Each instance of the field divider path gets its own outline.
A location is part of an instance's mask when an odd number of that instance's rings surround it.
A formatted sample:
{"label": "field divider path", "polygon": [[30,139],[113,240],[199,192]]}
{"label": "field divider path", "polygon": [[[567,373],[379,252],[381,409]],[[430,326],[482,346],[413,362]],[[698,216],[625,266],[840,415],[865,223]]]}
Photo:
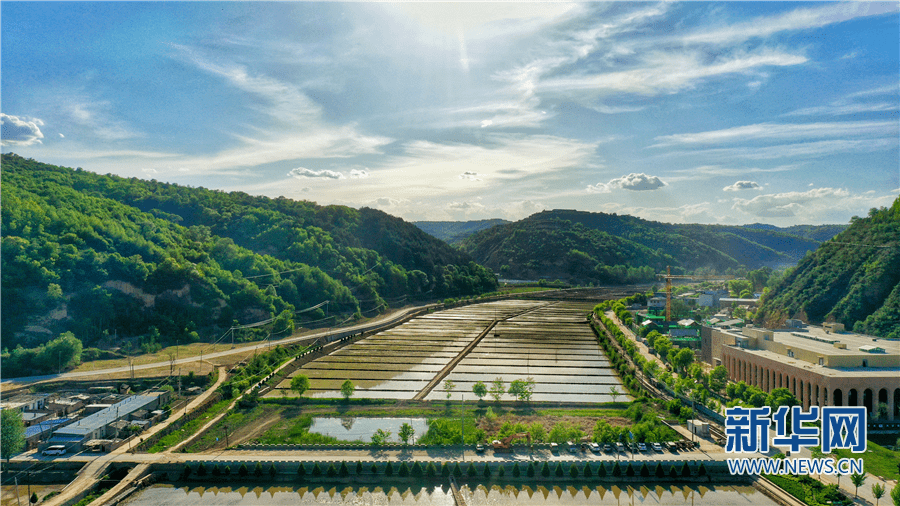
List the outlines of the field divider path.
{"label": "field divider path", "polygon": [[499,322],[507,320],[537,309],[545,307],[551,304],[544,304],[542,305],[529,308],[499,319],[495,319],[455,357],[443,368],[436,375],[425,387],[411,399],[415,401],[421,401],[462,361]]}

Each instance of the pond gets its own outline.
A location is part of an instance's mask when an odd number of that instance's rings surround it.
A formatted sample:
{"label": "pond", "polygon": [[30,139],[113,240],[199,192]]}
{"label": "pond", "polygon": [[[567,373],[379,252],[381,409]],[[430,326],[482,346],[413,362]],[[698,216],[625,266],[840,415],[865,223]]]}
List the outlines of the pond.
{"label": "pond", "polygon": [[426,418],[356,418],[352,417],[336,418],[314,417],[309,432],[332,436],[342,441],[362,441],[367,443],[371,441],[371,436],[379,429],[391,432],[391,441],[400,442],[398,434],[403,423],[408,423],[414,428],[416,440],[427,432],[428,427]]}

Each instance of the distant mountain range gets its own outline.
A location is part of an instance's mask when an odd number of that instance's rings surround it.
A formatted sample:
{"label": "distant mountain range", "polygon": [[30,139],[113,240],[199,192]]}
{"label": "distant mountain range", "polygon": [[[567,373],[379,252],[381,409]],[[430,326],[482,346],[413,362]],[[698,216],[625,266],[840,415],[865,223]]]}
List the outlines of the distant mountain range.
{"label": "distant mountain range", "polygon": [[838,321],[854,331],[884,337],[900,338],[900,239],[900,197],[889,208],[873,209],[868,217],[855,219],[846,230],[820,245],[817,250],[803,258],[769,293],[765,294],[756,316],[757,322],[772,327],[782,326],[784,318],[800,317],[811,323],[819,323],[829,320]]}
{"label": "distant mountain range", "polygon": [[[633,216],[565,210],[543,211],[516,222],[500,224],[476,232],[455,244],[478,262],[498,272],[501,276],[527,279],[554,278],[611,283],[653,280],[669,264],[677,271],[692,271],[704,269],[721,273],[741,268],[754,269],[765,266],[774,267],[795,265],[806,253],[817,248],[821,238],[829,238],[847,227],[840,225],[804,226],[781,228],[765,225],[731,226],[720,225],[668,224],[641,219]],[[452,229],[444,222],[440,222],[445,230]],[[456,230],[467,230],[465,222]]]}
{"label": "distant mountain range", "polygon": [[485,220],[459,222],[449,221],[418,221],[412,223],[427,233],[452,245],[461,241],[473,234],[482,230],[490,228],[497,225],[510,223],[509,221],[501,219],[489,219]]}

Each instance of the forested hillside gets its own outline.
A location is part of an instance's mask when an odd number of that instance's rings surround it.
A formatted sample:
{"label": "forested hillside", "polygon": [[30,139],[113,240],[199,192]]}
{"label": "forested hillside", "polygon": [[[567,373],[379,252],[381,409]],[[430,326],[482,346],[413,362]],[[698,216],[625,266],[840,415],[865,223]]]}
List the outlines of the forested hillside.
{"label": "forested hillside", "polygon": [[476,233],[460,243],[460,248],[469,253],[479,262],[500,272],[501,276],[518,278],[557,277],[605,283],[652,281],[669,264],[678,272],[702,269],[718,272],[793,265],[807,252],[817,248],[818,241],[777,231],[734,226],[702,225],[675,225],[649,221],[630,216],[569,210],[555,210],[538,213],[518,222],[498,226]]}
{"label": "forested hillside", "polygon": [[460,222],[446,221],[422,221],[414,222],[415,225],[429,234],[450,244],[454,244],[463,240],[477,232],[497,225],[509,223],[507,220],[499,219],[481,220]]}
{"label": "forested hillside", "polygon": [[872,209],[867,218],[855,218],[847,229],[822,245],[814,252],[806,256],[770,293],[766,294],[757,315],[758,322],[771,327],[780,326],[785,319],[803,313],[811,323],[819,323],[831,319],[844,324],[848,329],[877,336],[900,338],[900,239],[900,199],[896,199],[891,208]]}
{"label": "forested hillside", "polygon": [[35,347],[69,330],[86,344],[113,343],[114,336],[127,346],[157,346],[162,343],[216,340],[227,328],[273,319],[268,325],[240,333],[247,338],[286,334],[297,323],[361,314],[371,316],[410,297],[453,297],[480,293],[497,288],[493,274],[460,252],[406,222],[379,211],[266,198],[93,173],[49,165],[10,154],[2,155],[2,340],[4,348]]}

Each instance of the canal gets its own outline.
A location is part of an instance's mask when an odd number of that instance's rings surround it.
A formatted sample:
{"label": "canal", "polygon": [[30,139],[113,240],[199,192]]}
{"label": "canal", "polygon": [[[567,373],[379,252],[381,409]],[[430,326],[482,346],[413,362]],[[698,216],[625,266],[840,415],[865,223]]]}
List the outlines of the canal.
{"label": "canal", "polygon": [[[204,486],[196,484],[157,484],[136,493],[125,502],[129,506],[193,506],[197,504],[222,505],[284,505],[309,504],[386,505],[405,504],[454,506],[454,500],[449,485],[412,486],[408,483],[384,481],[379,485],[363,485],[318,483],[301,486],[267,486],[256,483]],[[514,483],[460,484],[460,492],[468,506],[543,505],[577,505],[600,504],[621,506],[634,505],[730,505],[776,506],[775,502],[748,485],[711,484],[701,485],[667,484],[647,484],[634,486],[570,482],[562,485]]]}

